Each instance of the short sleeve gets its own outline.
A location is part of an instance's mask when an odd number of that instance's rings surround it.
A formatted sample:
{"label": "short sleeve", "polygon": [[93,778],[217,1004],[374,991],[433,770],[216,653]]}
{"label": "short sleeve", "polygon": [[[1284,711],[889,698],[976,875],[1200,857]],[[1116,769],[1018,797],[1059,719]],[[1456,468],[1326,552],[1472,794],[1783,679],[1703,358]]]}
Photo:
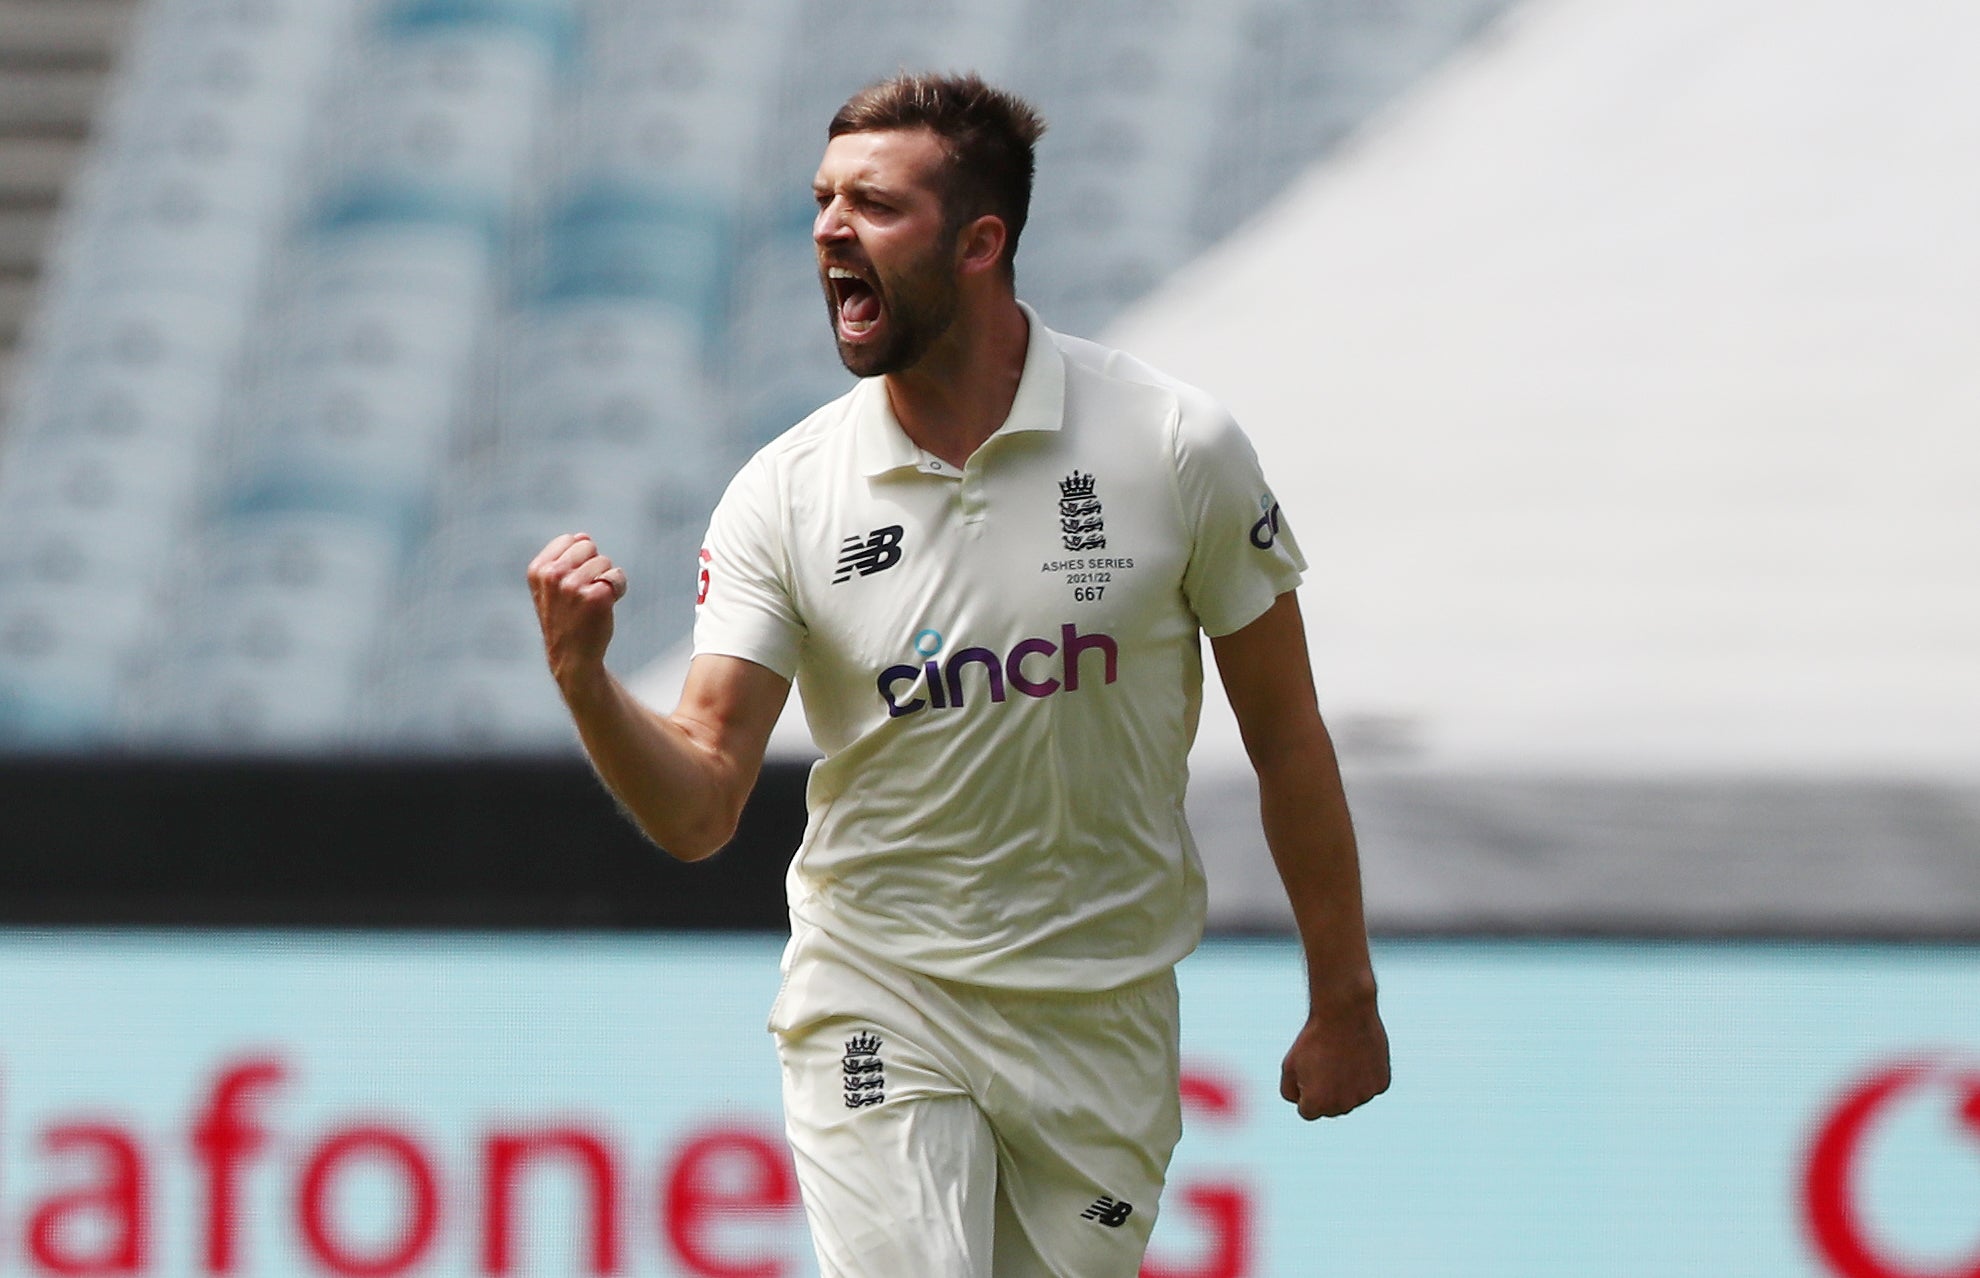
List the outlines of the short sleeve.
{"label": "short sleeve", "polygon": [[1184,398],[1178,418],[1175,441],[1179,494],[1192,543],[1183,581],[1184,593],[1204,632],[1214,638],[1234,632],[1262,615],[1278,596],[1298,586],[1307,564],[1273,493],[1266,482],[1252,444],[1227,413],[1204,400]]}
{"label": "short sleeve", "polygon": [[745,466],[734,478],[715,509],[701,550],[693,645],[695,655],[727,655],[746,659],[788,678],[794,677],[805,629],[791,594],[774,469],[761,455]]}

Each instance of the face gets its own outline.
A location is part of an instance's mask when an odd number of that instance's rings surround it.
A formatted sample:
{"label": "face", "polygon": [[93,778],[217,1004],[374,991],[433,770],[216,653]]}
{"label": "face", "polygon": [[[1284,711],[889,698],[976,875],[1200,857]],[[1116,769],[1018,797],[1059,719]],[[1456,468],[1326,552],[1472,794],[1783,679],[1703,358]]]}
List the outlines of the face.
{"label": "face", "polygon": [[899,372],[913,367],[950,328],[960,307],[954,232],[946,223],[937,184],[945,155],[934,134],[926,130],[849,133],[830,140],[813,184],[818,210],[813,232],[822,283],[840,356],[847,369],[861,378]]}

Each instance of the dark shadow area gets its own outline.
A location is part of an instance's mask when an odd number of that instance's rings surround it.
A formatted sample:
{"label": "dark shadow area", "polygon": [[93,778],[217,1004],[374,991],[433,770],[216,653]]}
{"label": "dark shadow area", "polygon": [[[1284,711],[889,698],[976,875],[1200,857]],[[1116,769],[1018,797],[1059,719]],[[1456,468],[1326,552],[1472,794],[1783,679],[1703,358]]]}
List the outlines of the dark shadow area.
{"label": "dark shadow area", "polygon": [[0,765],[0,925],[304,926],[409,928],[784,929],[783,871],[802,834],[805,765],[767,765],[732,845],[695,865],[677,862],[642,838],[581,761],[456,760],[110,761],[92,760],[11,761]]}

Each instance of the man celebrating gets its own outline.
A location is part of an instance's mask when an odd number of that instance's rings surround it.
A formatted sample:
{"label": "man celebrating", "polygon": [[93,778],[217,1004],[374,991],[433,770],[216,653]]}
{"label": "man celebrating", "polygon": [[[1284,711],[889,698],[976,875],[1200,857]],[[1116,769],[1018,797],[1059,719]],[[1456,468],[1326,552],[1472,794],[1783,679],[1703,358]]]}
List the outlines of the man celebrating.
{"label": "man celebrating", "polygon": [[1196,725],[1206,633],[1260,782],[1265,833],[1296,913],[1306,959],[1310,1008],[1282,1067],[1282,1093],[1308,1119],[1345,1113],[1387,1088],[1390,1070],[1363,924],[1357,856],[1333,750],[1318,712],[1294,588],[1305,565],[1244,436],[1209,398],[1114,351],[1051,332],[1014,294],[1013,256],[1027,215],[1040,117],[975,77],[901,76],[861,91],[837,113],[814,185],[818,266],[841,359],[862,381],[761,451],[732,481],[709,527],[692,662],[679,708],[664,717],[636,702],[603,664],[625,575],[582,533],[555,538],[528,569],[550,665],[599,775],[652,840],[685,861],[708,856],[730,839],[794,677],[823,759],[810,775],[807,832],[787,877],[793,933],[771,1022],[783,1065],[787,1125],[822,1272],[830,1278],[1128,1278],[1137,1273],[1179,1126],[1175,965],[1201,937],[1205,883],[1183,813],[1187,753]]}

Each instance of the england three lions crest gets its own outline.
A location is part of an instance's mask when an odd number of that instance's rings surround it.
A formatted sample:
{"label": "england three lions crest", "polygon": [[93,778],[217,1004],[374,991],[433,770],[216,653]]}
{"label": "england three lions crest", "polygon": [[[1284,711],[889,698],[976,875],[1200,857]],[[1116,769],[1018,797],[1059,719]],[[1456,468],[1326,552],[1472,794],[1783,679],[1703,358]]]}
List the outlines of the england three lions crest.
{"label": "england three lions crest", "polygon": [[1106,543],[1102,505],[1096,494],[1096,481],[1094,476],[1076,470],[1060,482],[1061,495],[1059,510],[1063,546],[1069,552],[1105,549]]}
{"label": "england three lions crest", "polygon": [[858,1109],[883,1103],[885,1099],[885,1069],[881,1056],[882,1040],[877,1034],[862,1031],[846,1041],[841,1063],[845,1106],[850,1109]]}

